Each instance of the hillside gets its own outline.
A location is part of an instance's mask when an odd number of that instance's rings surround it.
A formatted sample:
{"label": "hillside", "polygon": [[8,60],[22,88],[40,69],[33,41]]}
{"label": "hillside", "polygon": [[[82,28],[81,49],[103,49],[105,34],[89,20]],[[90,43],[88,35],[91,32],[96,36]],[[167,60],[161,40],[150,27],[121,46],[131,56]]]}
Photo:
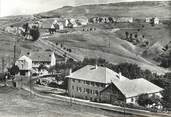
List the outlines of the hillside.
{"label": "hillside", "polygon": [[152,17],[156,16],[162,18],[166,18],[171,17],[170,11],[171,9],[171,2],[147,2],[143,1],[145,2],[129,2],[117,3],[94,5],[87,5],[74,7],[70,6],[66,6],[62,8],[55,10],[38,14],[34,15],[36,16],[40,16],[55,17],[66,17],[83,16],[81,15],[86,16],[88,17],[105,15],[110,16],[128,16],[141,18],[148,17]]}
{"label": "hillside", "polygon": [[[55,44],[62,44],[66,48],[71,48],[73,53],[82,56],[90,58],[103,58],[110,62],[115,64],[125,62],[134,63],[139,65],[144,69],[148,69],[154,72],[161,73],[167,72],[167,70],[158,66],[160,64],[153,60],[162,52],[162,48],[170,41],[171,33],[170,24],[164,20],[171,18],[170,10],[171,8],[171,2],[134,2],[130,3],[122,3],[110,4],[90,5],[78,6],[76,7],[68,6],[55,10],[33,15],[38,18],[47,17],[51,18],[56,17],[75,17],[84,16],[88,17],[101,16],[125,16],[137,18],[142,18],[158,16],[162,21],[162,23],[153,27],[149,24],[140,23],[124,24],[90,24],[86,26],[81,28],[69,29],[69,33],[56,33],[53,35],[48,34],[46,30],[41,30],[41,36],[39,40],[35,42],[25,41],[20,41],[18,44],[19,48],[18,53],[19,54],[21,50],[27,51],[32,50],[43,50],[52,49],[50,45],[44,44],[47,42],[52,42]],[[20,26],[24,23],[29,22],[35,17],[32,16],[17,16],[13,17],[0,18],[0,22],[1,28],[11,25]],[[7,56],[13,56],[13,42],[14,44],[13,36],[4,32],[0,32],[0,41],[6,39],[1,45],[1,50],[3,54],[0,57],[3,56],[4,52],[8,54]],[[126,31],[130,33],[136,33],[141,36],[144,35],[146,39],[150,42],[150,46],[147,48],[138,46],[131,43],[125,40],[125,33]],[[90,32],[89,31],[85,32],[81,29],[90,27],[94,27],[98,30]],[[112,31],[118,28],[121,30],[116,31]],[[150,53],[144,54],[145,51]],[[141,26],[144,25],[144,28]],[[141,30],[138,32],[137,30]]]}

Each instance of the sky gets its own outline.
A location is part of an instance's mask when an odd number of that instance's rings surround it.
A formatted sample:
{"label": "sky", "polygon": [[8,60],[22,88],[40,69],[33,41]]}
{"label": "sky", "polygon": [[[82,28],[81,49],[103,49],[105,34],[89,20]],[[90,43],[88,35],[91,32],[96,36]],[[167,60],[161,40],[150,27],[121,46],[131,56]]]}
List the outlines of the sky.
{"label": "sky", "polygon": [[[0,17],[12,15],[24,15],[38,13],[55,9],[65,6],[75,6],[89,4],[98,4],[122,2],[137,1],[154,1],[152,0],[0,0]],[[163,1],[165,0],[161,0],[159,1]]]}

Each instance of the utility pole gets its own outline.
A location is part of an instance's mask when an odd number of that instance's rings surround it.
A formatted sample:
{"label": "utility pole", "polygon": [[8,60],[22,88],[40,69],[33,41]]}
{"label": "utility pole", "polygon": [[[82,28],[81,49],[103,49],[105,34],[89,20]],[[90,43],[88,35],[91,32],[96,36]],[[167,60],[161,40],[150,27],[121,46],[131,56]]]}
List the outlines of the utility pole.
{"label": "utility pole", "polygon": [[7,81],[6,76],[4,72],[5,64],[5,60],[3,56],[2,59],[2,71],[4,78],[4,86],[6,86],[6,79]]}
{"label": "utility pole", "polygon": [[14,48],[14,56],[13,63],[15,66],[16,58],[16,43],[15,41]]}
{"label": "utility pole", "polygon": [[126,97],[124,100],[124,117],[125,117],[125,111],[126,101]]}
{"label": "utility pole", "polygon": [[4,57],[2,57],[2,73],[4,73],[5,61]]}

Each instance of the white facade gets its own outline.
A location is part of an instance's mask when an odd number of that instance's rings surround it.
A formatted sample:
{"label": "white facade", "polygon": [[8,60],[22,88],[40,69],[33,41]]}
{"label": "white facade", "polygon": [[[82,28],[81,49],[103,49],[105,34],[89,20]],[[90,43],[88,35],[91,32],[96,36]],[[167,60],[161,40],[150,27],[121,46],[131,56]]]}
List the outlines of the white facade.
{"label": "white facade", "polygon": [[73,25],[73,27],[78,27],[78,26],[75,19],[73,18],[71,18],[70,21]]}
{"label": "white facade", "polygon": [[151,19],[152,18],[146,18],[145,21],[146,23],[150,23]]}
{"label": "white facade", "polygon": [[[137,104],[138,96],[134,97],[126,98],[126,103],[128,103]],[[162,96],[160,92],[156,92],[158,93],[148,94],[148,97],[157,96],[160,98],[162,98]]]}
{"label": "white facade", "polygon": [[65,19],[65,27],[68,27],[69,22],[68,19]]}
{"label": "white facade", "polygon": [[[56,64],[56,58],[54,52],[52,52],[50,59],[50,60],[49,62],[45,61],[40,61],[42,60],[38,61],[39,60],[34,61],[28,56],[22,55],[24,56],[22,56],[17,60],[15,64],[19,67],[20,71],[26,71],[24,72],[32,71],[34,73],[39,73],[38,69],[41,64],[42,64],[48,68],[51,66],[57,65]],[[47,74],[47,70],[41,70],[41,72],[40,70],[41,74]],[[27,74],[26,72],[25,74]]]}
{"label": "white facade", "polygon": [[26,76],[30,76],[31,75],[32,65],[32,60],[26,56],[25,55],[21,57],[16,61],[17,62],[15,64],[19,67],[20,73],[21,76],[24,72],[25,77]]}
{"label": "white facade", "polygon": [[159,18],[155,17],[154,20],[154,24],[159,24]]}
{"label": "white facade", "polygon": [[25,56],[20,57],[16,62],[16,64],[19,68],[21,70],[31,70],[32,68],[32,60],[28,57],[24,55]]}
{"label": "white facade", "polygon": [[51,62],[50,66],[55,66],[56,64],[56,58],[54,52],[53,52],[51,56]]}

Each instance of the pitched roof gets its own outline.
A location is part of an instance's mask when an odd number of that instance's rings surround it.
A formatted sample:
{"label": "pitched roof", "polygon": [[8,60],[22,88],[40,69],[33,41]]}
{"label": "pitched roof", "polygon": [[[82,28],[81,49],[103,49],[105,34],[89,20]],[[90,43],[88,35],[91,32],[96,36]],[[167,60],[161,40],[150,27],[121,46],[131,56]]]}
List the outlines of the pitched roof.
{"label": "pitched roof", "polygon": [[50,62],[51,61],[51,57],[52,53],[51,51],[22,51],[19,58],[21,58],[23,56],[27,56],[28,57],[33,61],[47,62]]}
{"label": "pitched roof", "polygon": [[[107,83],[111,83],[111,82],[116,80],[120,80],[119,74],[109,69],[109,68],[97,66],[88,65],[84,67],[72,73],[70,73],[72,74],[66,77],[76,79],[90,81],[94,82]],[[122,78],[123,80],[127,80],[126,79],[128,78],[125,78],[123,75]]]}
{"label": "pitched roof", "polygon": [[163,89],[152,83],[148,81],[143,78],[138,78],[140,79],[128,80],[116,81],[112,81],[113,84],[121,91],[123,95],[128,98],[129,97],[133,97],[138,96],[138,95],[147,93],[147,94],[159,92],[163,90]]}
{"label": "pitched roof", "polygon": [[[21,59],[21,57],[25,56],[29,58],[33,61],[46,62],[51,62],[51,56],[53,52],[51,51],[32,51],[30,52],[22,52],[19,59]],[[57,62],[58,61],[65,61],[65,58],[64,57],[59,55],[55,53],[54,54]]]}

